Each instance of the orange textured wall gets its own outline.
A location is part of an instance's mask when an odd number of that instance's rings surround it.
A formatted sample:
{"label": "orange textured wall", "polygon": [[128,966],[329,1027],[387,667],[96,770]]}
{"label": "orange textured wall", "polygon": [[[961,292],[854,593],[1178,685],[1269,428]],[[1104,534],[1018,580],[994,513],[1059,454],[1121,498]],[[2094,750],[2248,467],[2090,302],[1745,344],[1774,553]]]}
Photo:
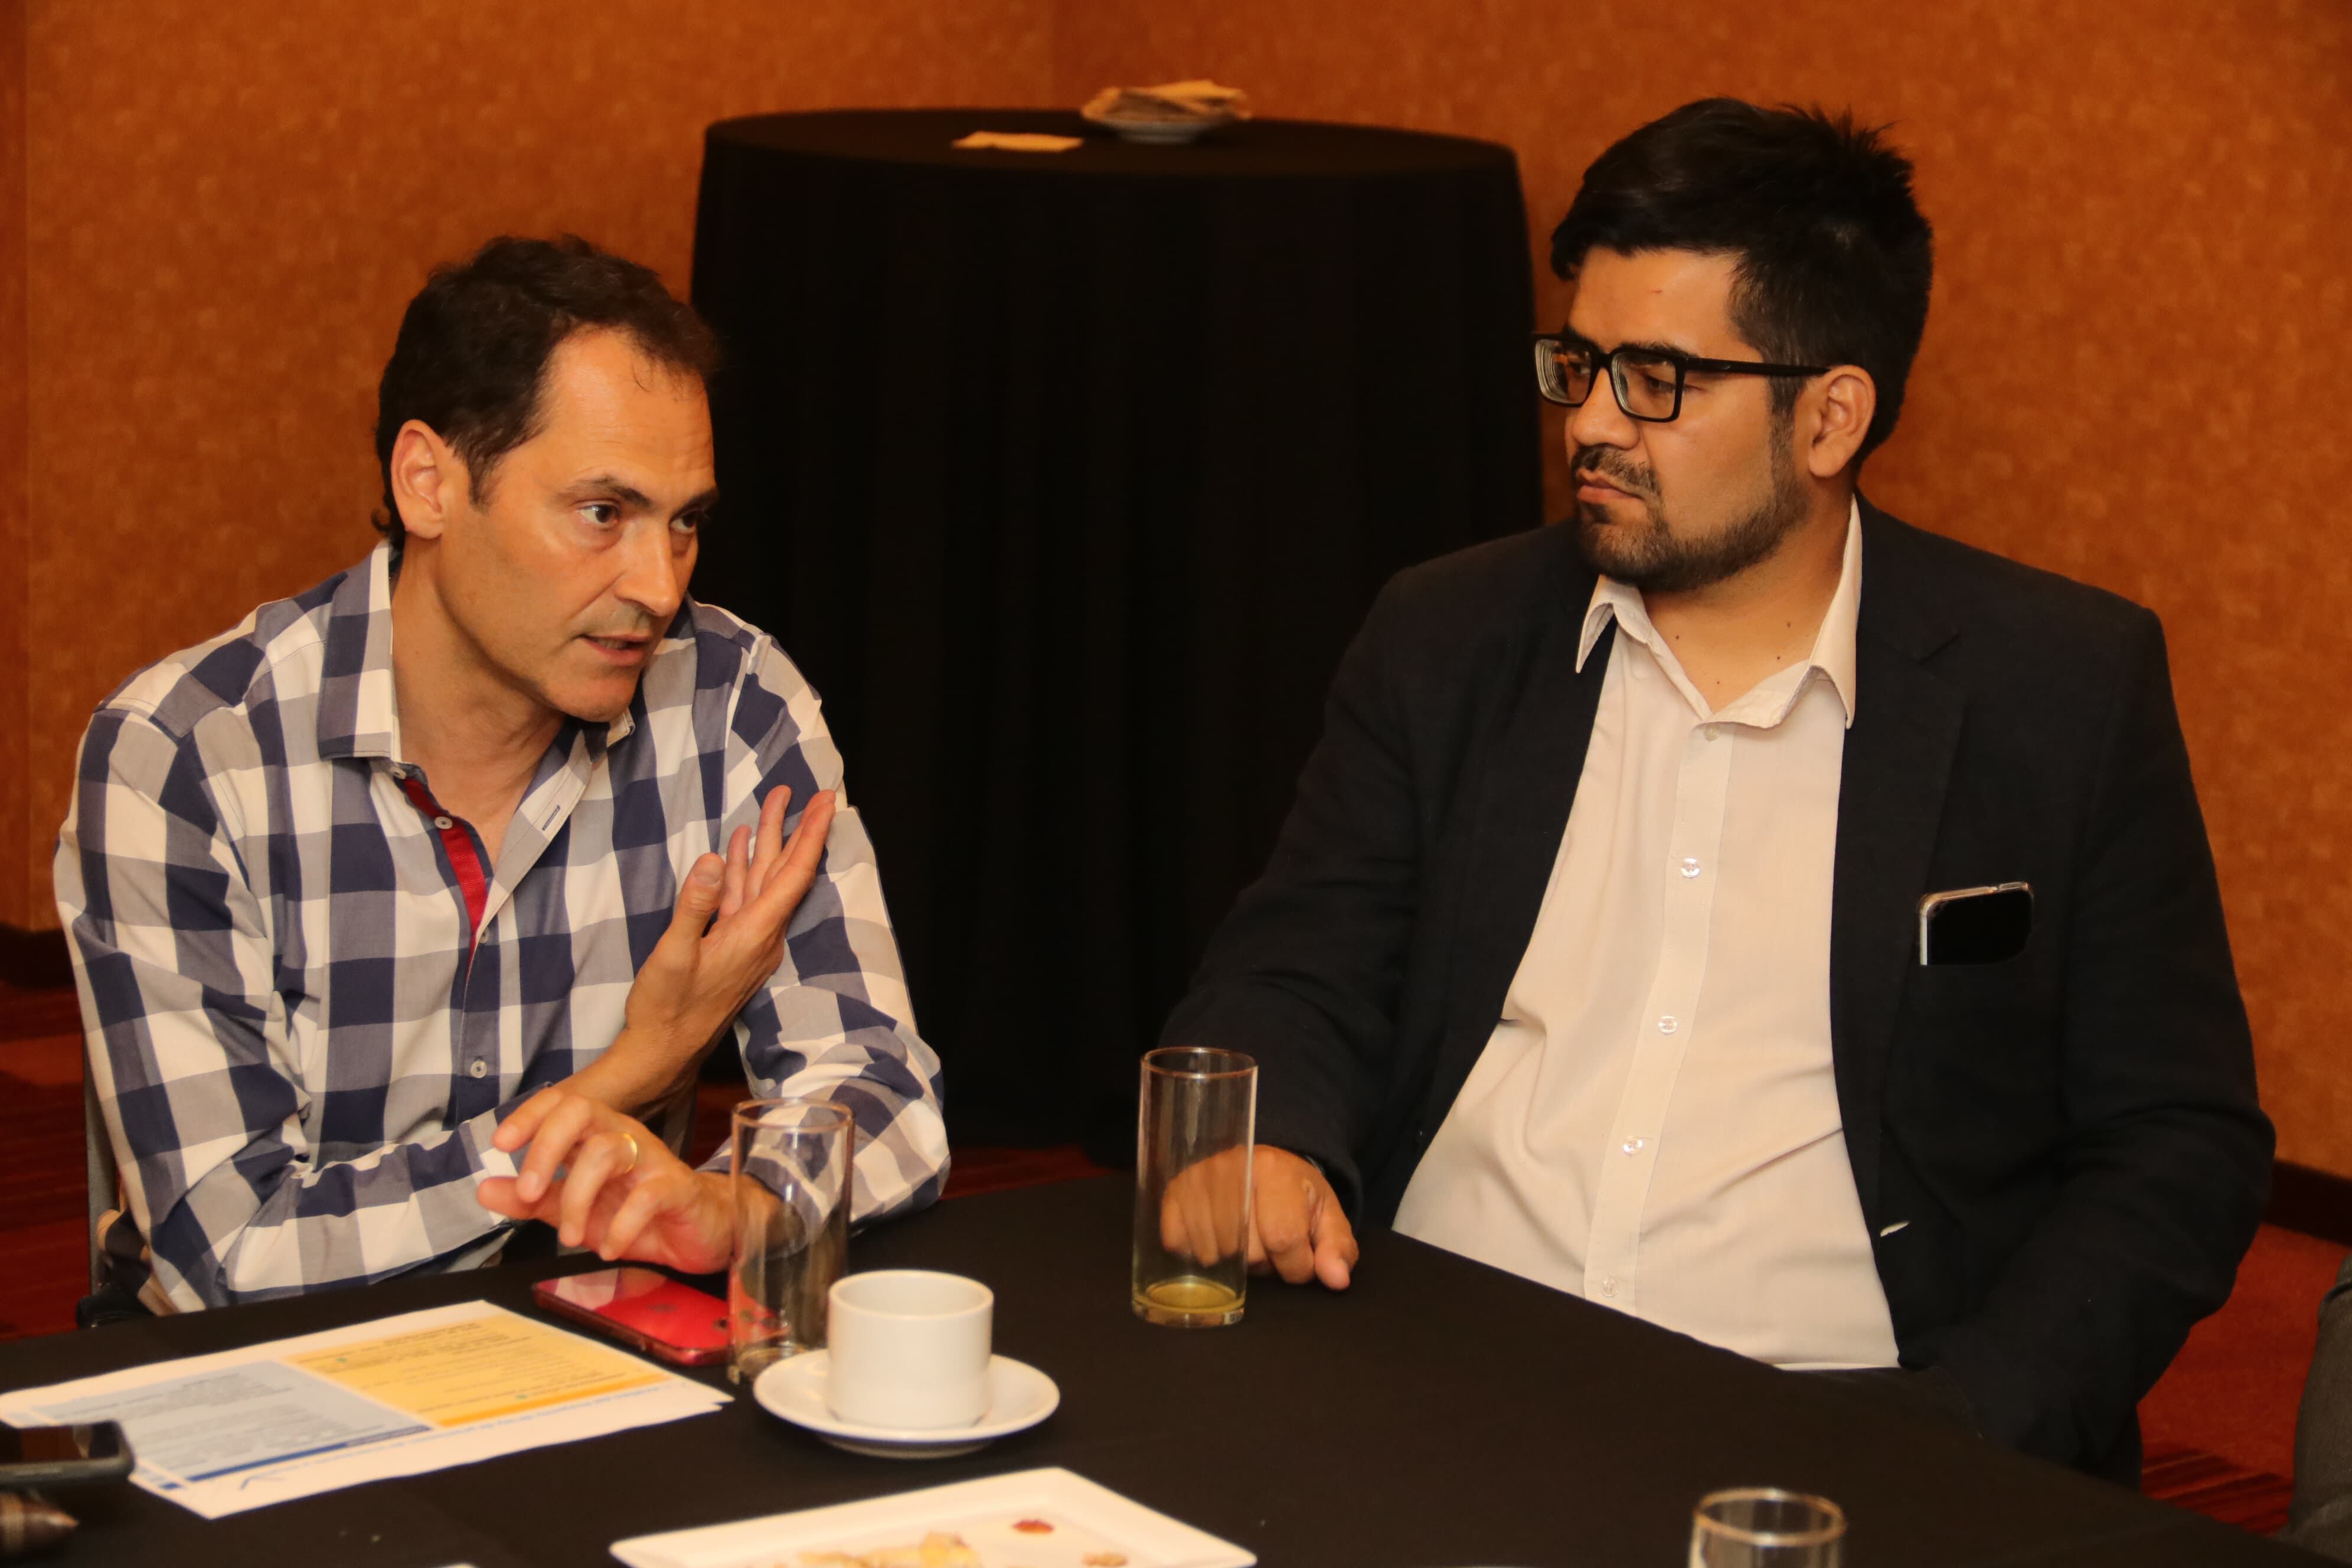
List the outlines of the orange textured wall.
{"label": "orange textured wall", "polygon": [[[725,114],[839,104],[1077,102],[1101,84],[1206,73],[1250,89],[1266,114],[1391,123],[1489,137],[1517,149],[1540,238],[1593,153],[1633,125],[1704,92],[1827,102],[1897,124],[1942,243],[1937,302],[1902,431],[1872,467],[1873,496],[1923,524],[2125,592],[2163,613],[2284,1155],[2352,1174],[2352,995],[2337,979],[2352,920],[2352,797],[2335,760],[2352,752],[2347,526],[2352,229],[2352,13],[2338,0],[1957,0],[1890,9],[1793,0],[1769,8],[1620,0],[717,0],[680,8],[645,0],[415,0],[396,10],[313,0],[0,0],[0,920],[48,924],[47,850],[64,806],[70,751],[89,705],[129,669],[354,559],[368,544],[370,393],[400,309],[427,265],[498,229],[583,231],[685,279],[700,126]],[[23,194],[9,195],[10,82],[22,84]],[[30,412],[9,419],[11,353]]]}
{"label": "orange textured wall", "polygon": [[[2125,593],[2161,612],[2283,1156],[2352,1174],[2352,791],[2343,765],[2352,750],[2352,10],[2338,0],[1950,0],[1893,8],[1792,0],[1764,7],[1609,0],[1104,0],[1058,16],[1055,78],[1065,99],[1107,83],[1205,74],[1251,90],[1262,113],[1409,125],[1496,139],[1518,151],[1539,246],[1591,157],[1622,133],[1682,101],[1712,93],[1843,105],[1895,127],[1940,239],[1937,299],[1902,427],[1867,477],[1873,499],[1923,525]],[[1555,284],[1538,292],[1548,312],[1565,304]]]}
{"label": "orange textured wall", "polygon": [[[26,605],[26,147],[25,143],[26,21],[22,0],[0,0],[0,895],[28,885],[26,837],[17,827],[26,819],[30,751],[26,719],[27,692],[21,670]],[[8,900],[0,902],[0,919],[9,918]]]}
{"label": "orange textured wall", "polygon": [[26,736],[24,667],[26,518],[26,357],[24,338],[24,2],[0,0],[0,892],[29,884],[26,836],[16,828],[26,818],[31,736]]}
{"label": "orange textured wall", "polygon": [[7,550],[18,584],[0,605],[0,635],[24,637],[30,657],[1,665],[0,730],[1,775],[30,795],[0,798],[0,921],[53,926],[48,856],[67,804],[72,751],[91,705],[138,665],[225,628],[256,603],[299,590],[365,553],[376,483],[370,441],[374,383],[405,304],[430,266],[499,232],[576,231],[657,267],[684,291],[703,126],[730,114],[851,104],[1038,102],[1049,92],[1051,0],[699,0],[688,6],[651,0],[411,0],[394,7],[316,0],[0,0],[21,37],[27,189],[0,226],[0,311],[8,309],[8,247],[23,253],[31,308],[0,331],[0,364],[29,365],[30,416],[9,419],[0,381],[0,530],[8,526],[9,440],[26,442],[30,531]]}

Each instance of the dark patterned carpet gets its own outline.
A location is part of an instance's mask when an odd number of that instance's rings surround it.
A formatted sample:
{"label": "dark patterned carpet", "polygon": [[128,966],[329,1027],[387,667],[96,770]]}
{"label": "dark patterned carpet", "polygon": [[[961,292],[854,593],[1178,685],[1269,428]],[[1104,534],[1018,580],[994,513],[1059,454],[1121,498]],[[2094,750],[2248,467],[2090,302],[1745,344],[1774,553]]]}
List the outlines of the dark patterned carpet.
{"label": "dark patterned carpet", "polygon": [[2148,1496],[2263,1535],[2274,1532],[2286,1523],[2292,1491],[2292,1480],[2268,1472],[2251,1470],[2219,1457],[2179,1444],[2150,1445],[2143,1458],[2142,1488]]}

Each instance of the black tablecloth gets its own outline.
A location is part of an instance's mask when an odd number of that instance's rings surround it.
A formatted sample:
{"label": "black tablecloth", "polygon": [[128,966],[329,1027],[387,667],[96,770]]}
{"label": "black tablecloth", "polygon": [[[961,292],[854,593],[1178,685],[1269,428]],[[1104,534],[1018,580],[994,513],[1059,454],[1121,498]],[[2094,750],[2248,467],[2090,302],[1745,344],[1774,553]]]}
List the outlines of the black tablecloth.
{"label": "black tablecloth", "polygon": [[776,633],[822,692],[879,858],[925,1032],[943,1052],[960,1139],[1045,1142],[1088,1129],[1105,1153],[1131,1144],[1134,1056],[1150,1043],[1232,896],[1261,868],[1315,732],[1328,676],[1381,582],[1403,565],[1539,521],[1539,424],[1524,363],[1532,309],[1527,228],[1513,154],[1488,143],[1369,128],[1250,121],[1189,147],[1134,147],[1102,135],[1063,155],[953,152],[949,142],[974,129],[1089,132],[1075,114],[1028,110],[849,111],[734,120],[710,129],[702,179],[692,293],[730,356],[713,394],[723,515],[707,537],[695,590]]}
{"label": "black tablecloth", "polygon": [[[1133,1319],[1126,1301],[1129,1184],[1110,1178],[954,1202],[852,1241],[853,1267],[938,1267],[981,1278],[997,1291],[996,1347],[1057,1379],[1064,1402],[1046,1424],[961,1459],[911,1462],[854,1458],[766,1415],[746,1400],[686,1421],[339,1492],[210,1522],[124,1486],[65,1500],[84,1523],[66,1561],[79,1565],[328,1562],[340,1568],[443,1563],[605,1564],[614,1540],[1042,1466],[1060,1465],[1255,1551],[1268,1568],[1377,1568],[1494,1563],[1671,1567],[1683,1562],[1690,1506],[1709,1489],[1773,1483],[1828,1494],[1850,1514],[1849,1568],[2097,1568],[2313,1563],[2320,1560],[1865,1402],[1821,1382],[1772,1370],[1391,1233],[1370,1236],[1357,1285],[1344,1295],[1256,1284],[1242,1325],[1211,1331],[1154,1329]],[[593,1263],[573,1261],[392,1284],[302,1300],[0,1344],[0,1391],[239,1345],[478,1296],[527,1310],[530,1280]]]}

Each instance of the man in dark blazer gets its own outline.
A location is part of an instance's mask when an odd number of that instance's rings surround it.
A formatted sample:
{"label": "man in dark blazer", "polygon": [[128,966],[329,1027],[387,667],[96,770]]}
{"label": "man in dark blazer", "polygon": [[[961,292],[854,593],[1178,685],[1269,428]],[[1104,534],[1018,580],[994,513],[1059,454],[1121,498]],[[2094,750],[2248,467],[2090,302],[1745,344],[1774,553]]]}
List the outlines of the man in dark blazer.
{"label": "man in dark blazer", "polygon": [[1568,328],[1537,342],[1539,391],[1568,407],[1577,517],[1408,570],[1385,590],[1337,675],[1323,733],[1270,864],[1221,928],[1163,1038],[1248,1050],[1261,1062],[1254,1264],[1344,1288],[1362,1224],[1398,1228],[1783,1365],[1863,1368],[1958,1411],[1988,1437],[2126,1481],[2137,1480],[2136,1403],[2229,1288],[2263,1205],[2272,1143],[2157,617],[2120,598],[1914,530],[1859,499],[1860,463],[1891,431],[1925,321],[1932,245],[1900,155],[1847,121],[1716,100],[1680,109],[1603,153],[1554,237],[1554,268],[1579,285]]}

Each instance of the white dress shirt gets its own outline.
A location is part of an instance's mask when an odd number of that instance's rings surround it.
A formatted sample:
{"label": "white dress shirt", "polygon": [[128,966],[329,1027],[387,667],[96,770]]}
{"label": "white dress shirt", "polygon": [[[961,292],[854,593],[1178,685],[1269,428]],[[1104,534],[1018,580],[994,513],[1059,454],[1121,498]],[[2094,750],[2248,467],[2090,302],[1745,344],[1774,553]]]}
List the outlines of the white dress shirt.
{"label": "white dress shirt", "polygon": [[1710,711],[1631,587],[1601,578],[1582,626],[1579,669],[1612,617],[1618,626],[1577,792],[1541,909],[1496,1029],[1404,1194],[1396,1229],[1757,1359],[1796,1367],[1893,1365],[1897,1349],[1845,1148],[1831,1057],[1829,973],[1832,893],[1843,737],[1853,715],[1862,539],[1857,508],[1851,512],[1841,579],[1808,659],[1774,674],[1718,711]]}

